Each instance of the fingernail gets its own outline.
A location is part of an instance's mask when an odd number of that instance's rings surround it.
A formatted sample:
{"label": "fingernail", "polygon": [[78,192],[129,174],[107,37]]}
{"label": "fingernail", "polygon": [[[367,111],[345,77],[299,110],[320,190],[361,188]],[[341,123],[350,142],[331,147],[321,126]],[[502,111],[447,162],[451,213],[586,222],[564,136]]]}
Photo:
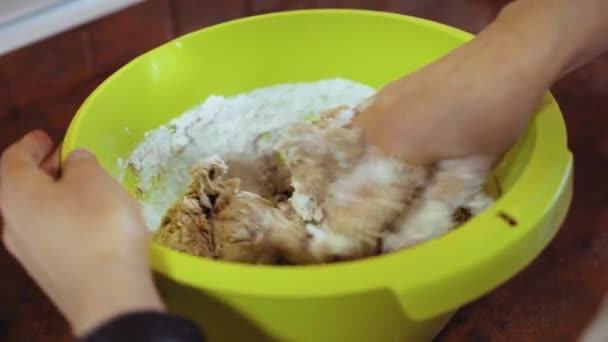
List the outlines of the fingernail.
{"label": "fingernail", "polygon": [[24,138],[31,139],[41,143],[46,143],[50,142],[50,138],[44,131],[40,130],[36,130],[27,134]]}
{"label": "fingernail", "polygon": [[95,158],[95,156],[88,151],[84,149],[77,149],[70,153],[67,159],[70,160],[79,160]]}

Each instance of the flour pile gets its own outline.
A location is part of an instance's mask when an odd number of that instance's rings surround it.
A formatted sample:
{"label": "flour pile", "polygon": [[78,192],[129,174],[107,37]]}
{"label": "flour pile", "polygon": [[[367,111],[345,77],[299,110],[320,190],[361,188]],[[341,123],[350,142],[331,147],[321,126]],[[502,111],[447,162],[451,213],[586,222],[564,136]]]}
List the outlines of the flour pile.
{"label": "flour pile", "polygon": [[165,125],[146,134],[144,140],[134,151],[128,161],[129,168],[138,176],[138,191],[141,195],[141,203],[148,226],[154,230],[159,226],[162,217],[170,204],[186,190],[191,180],[191,168],[204,158],[214,155],[220,155],[232,170],[270,153],[273,141],[279,131],[291,123],[318,118],[321,111],[327,109],[344,105],[352,108],[363,101],[374,93],[374,89],[362,84],[342,79],[333,79],[309,83],[295,83],[262,88],[231,97],[211,96],[202,104],[192,109]]}
{"label": "flour pile", "polygon": [[336,79],[309,83],[289,84],[260,89],[229,98],[211,97],[200,106],[156,130],[148,133],[145,140],[132,154],[128,164],[139,178],[138,190],[147,223],[155,231],[155,240],[172,248],[192,255],[240,262],[270,264],[309,264],[361,258],[414,245],[445,233],[488,207],[493,201],[479,189],[464,189],[457,204],[431,195],[440,183],[431,170],[406,164],[364,144],[359,130],[347,127],[357,106],[374,94],[373,89],[348,80]]}

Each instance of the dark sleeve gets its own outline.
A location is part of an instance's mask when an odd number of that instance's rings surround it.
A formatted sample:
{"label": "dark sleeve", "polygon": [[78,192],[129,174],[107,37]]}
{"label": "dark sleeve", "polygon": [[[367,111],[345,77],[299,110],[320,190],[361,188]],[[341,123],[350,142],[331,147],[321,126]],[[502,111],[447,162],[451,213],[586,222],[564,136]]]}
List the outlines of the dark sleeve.
{"label": "dark sleeve", "polygon": [[84,342],[170,342],[205,342],[206,340],[196,324],[183,318],[168,314],[153,312],[138,312],[117,317],[97,328],[81,340]]}

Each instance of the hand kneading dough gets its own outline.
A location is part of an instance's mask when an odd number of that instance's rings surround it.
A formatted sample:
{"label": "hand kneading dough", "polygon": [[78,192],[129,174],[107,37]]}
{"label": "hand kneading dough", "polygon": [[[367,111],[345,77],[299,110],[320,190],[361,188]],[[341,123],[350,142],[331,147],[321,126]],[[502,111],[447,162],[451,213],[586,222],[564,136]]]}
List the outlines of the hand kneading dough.
{"label": "hand kneading dough", "polygon": [[[442,235],[488,207],[494,201],[482,191],[483,180],[472,182],[466,178],[410,165],[385,155],[381,151],[363,144],[360,130],[344,127],[338,118],[337,111],[325,112],[321,120],[313,123],[304,122],[291,125],[285,129],[274,147],[278,157],[266,156],[260,160],[264,163],[276,163],[266,168],[269,172],[257,186],[248,186],[247,190],[265,189],[262,194],[241,190],[239,178],[227,178],[228,166],[218,157],[209,158],[193,169],[193,180],[186,194],[170,207],[154,237],[156,241],[176,250],[198,256],[241,262],[267,264],[301,264],[322,263],[366,257],[411,246]],[[271,179],[280,179],[280,185],[269,183]],[[450,194],[442,189],[458,189],[456,193]]]}

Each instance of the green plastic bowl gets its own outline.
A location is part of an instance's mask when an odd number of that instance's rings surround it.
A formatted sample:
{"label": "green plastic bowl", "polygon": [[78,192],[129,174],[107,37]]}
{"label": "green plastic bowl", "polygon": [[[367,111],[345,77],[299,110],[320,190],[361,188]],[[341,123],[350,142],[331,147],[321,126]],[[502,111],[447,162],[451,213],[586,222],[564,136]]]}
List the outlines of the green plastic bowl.
{"label": "green plastic bowl", "polygon": [[[461,228],[433,241],[400,252],[359,261],[320,266],[294,267],[258,266],[221,262],[180,254],[156,244],[151,244],[151,259],[162,295],[171,309],[203,323],[205,331],[212,341],[426,341],[437,334],[457,308],[488,292],[514,275],[534,259],[553,237],[563,220],[571,199],[571,160],[563,121],[557,104],[549,96],[525,135],[496,170],[495,175],[504,193],[496,205]],[[379,87],[434,60],[471,38],[470,34],[433,22],[395,14],[348,10],[309,10],[259,16],[234,21],[195,32],[164,45],[134,60],[103,83],[82,106],[69,128],[65,142],[64,155],[77,148],[88,148],[96,154],[105,168],[116,177],[121,173],[116,159],[126,160],[144,134],[202,102],[211,94],[232,95],[259,87],[281,83],[341,77]]]}

